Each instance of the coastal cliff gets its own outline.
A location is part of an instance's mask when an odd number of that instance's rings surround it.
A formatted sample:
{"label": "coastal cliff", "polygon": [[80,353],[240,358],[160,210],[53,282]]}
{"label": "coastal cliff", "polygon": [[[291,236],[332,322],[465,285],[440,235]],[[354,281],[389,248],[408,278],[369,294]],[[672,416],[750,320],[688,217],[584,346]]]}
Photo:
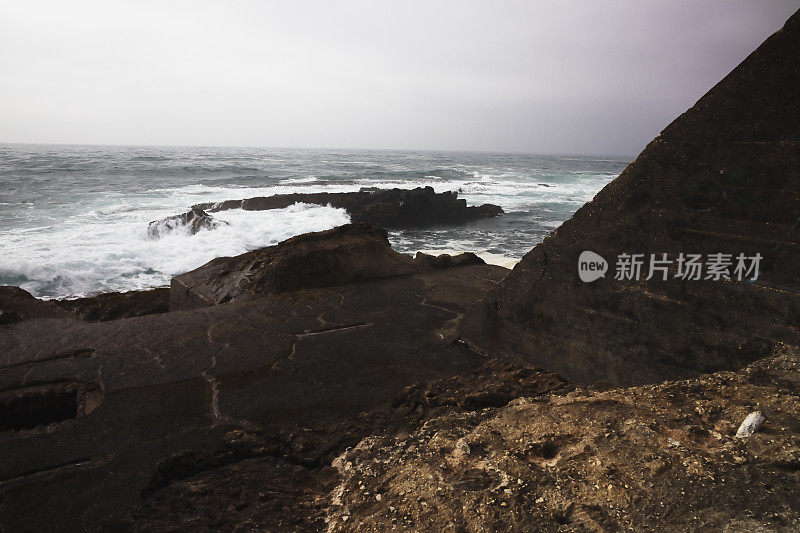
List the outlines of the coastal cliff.
{"label": "coastal cliff", "polygon": [[[590,383],[601,378],[621,386],[696,376],[701,373],[739,367],[770,353],[776,342],[800,342],[800,72],[800,14],[791,19],[685,113],[675,120],[611,183],[517,264],[511,273],[464,319],[460,336],[472,346],[485,354],[519,359],[546,367],[578,382]],[[729,254],[733,262],[739,254],[762,257],[758,279],[705,279],[676,279],[679,254]],[[615,267],[620,254],[664,257],[672,260],[666,280],[660,274],[647,281],[647,263],[638,280],[615,280]],[[578,278],[578,258],[584,250],[594,251],[610,263],[606,277],[586,284]]]}

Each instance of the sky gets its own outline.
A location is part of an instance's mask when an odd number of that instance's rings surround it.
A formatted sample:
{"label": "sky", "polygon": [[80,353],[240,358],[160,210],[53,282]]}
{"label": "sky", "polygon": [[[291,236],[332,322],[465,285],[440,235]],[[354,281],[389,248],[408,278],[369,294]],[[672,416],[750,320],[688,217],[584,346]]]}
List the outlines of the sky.
{"label": "sky", "polygon": [[800,0],[759,2],[736,0],[415,1],[306,1],[228,0],[222,1],[0,0],[0,142],[91,144],[188,145],[455,150],[543,153],[633,155],[731,70],[800,7]]}

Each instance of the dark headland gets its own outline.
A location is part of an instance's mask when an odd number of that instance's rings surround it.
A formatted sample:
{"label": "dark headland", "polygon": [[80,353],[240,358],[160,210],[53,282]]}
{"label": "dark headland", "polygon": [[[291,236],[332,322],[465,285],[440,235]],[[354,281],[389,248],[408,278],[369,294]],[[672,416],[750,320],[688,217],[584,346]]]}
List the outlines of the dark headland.
{"label": "dark headland", "polygon": [[[278,196],[195,206],[189,212],[155,224],[153,231],[214,231],[213,212],[228,208],[271,209],[301,201],[347,208],[353,224],[292,239],[233,258],[221,258],[174,278],[170,288],[60,302],[41,302],[18,288],[0,288],[0,530],[451,531],[800,530],[800,158],[800,12],[650,143],[626,170],[511,270],[485,264],[474,255],[407,257],[392,250],[382,227],[460,223],[501,213],[497,206],[470,208],[454,194],[426,190]],[[589,249],[611,261],[620,253],[739,253],[763,255],[761,275],[754,281],[599,280],[583,284],[577,275],[578,254]]]}

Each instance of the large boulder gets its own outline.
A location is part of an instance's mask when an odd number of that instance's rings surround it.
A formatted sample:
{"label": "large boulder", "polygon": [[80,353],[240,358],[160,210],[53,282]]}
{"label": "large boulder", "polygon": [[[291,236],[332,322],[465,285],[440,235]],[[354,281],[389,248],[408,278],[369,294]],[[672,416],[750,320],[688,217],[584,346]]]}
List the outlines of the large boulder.
{"label": "large boulder", "polygon": [[467,206],[465,199],[458,199],[458,193],[454,191],[436,193],[432,187],[420,187],[413,189],[389,189],[363,188],[358,192],[336,193],[303,193],[283,194],[222,202],[198,204],[192,208],[213,212],[231,209],[258,210],[281,209],[298,202],[325,205],[346,209],[354,223],[364,222],[381,227],[394,228],[403,228],[444,224],[458,224],[478,219],[495,217],[503,213],[502,207],[492,204],[484,204],[480,206]]}
{"label": "large boulder", "polygon": [[203,210],[194,206],[191,210],[185,213],[150,222],[147,231],[149,237],[153,239],[160,239],[166,235],[177,230],[181,230],[193,235],[202,230],[212,230],[229,223],[222,221],[217,221],[210,215]]}
{"label": "large boulder", "polygon": [[[464,319],[461,338],[483,352],[520,358],[584,383],[603,378],[617,384],[637,384],[738,367],[769,353],[776,341],[800,342],[800,74],[800,13],[794,16],[692,107],[667,127],[613,182],[520,261],[513,271]],[[698,253],[707,263],[711,254],[762,256],[759,276],[716,280],[676,280],[678,254]],[[639,280],[614,280],[619,254],[644,254],[645,261],[664,252],[672,262],[665,282],[659,272],[648,282],[646,264]],[[578,258],[585,249],[596,252],[610,263],[606,277],[587,284],[578,278]]]}
{"label": "large boulder", "polygon": [[334,229],[297,236],[270,247],[256,250],[234,257],[217,258],[193,271],[177,276],[171,281],[170,308],[174,310],[247,300],[255,297],[305,288],[323,287],[414,273],[423,270],[411,258],[392,250],[385,231],[363,224],[348,224]]}

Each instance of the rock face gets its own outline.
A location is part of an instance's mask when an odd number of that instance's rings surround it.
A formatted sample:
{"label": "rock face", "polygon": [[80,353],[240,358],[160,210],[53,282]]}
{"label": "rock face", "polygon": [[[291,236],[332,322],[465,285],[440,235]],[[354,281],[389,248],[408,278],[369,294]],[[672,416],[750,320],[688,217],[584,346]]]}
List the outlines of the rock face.
{"label": "rock face", "polygon": [[458,224],[473,220],[498,216],[503,213],[502,207],[491,204],[468,207],[464,199],[458,199],[458,192],[448,192],[436,193],[432,187],[409,189],[363,189],[359,192],[337,193],[280,194],[271,196],[211,203],[198,204],[192,208],[213,212],[240,208],[246,210],[263,210],[284,208],[299,202],[331,206],[346,209],[350,215],[353,223],[363,222],[384,228],[405,228],[438,224]]}
{"label": "rock face", "polygon": [[[500,267],[481,265],[441,269],[350,284],[267,294],[251,301],[102,322],[89,322],[72,319],[34,318],[0,326],[0,501],[0,530],[91,529],[110,516],[139,505],[142,492],[158,486],[153,476],[162,478],[215,463],[202,458],[226,449],[226,433],[255,427],[290,428],[345,421],[388,402],[405,387],[431,378],[444,377],[479,366],[484,359],[456,341],[456,324],[467,308],[508,272]],[[288,488],[298,479],[314,477],[301,464],[306,452],[295,450],[296,462],[279,461],[278,470],[300,477],[283,478]],[[182,452],[185,461],[176,460],[158,470],[157,465]],[[246,457],[247,449],[239,447],[237,458]]]}
{"label": "rock face", "polygon": [[158,288],[150,290],[101,294],[91,297],[68,300],[61,300],[53,301],[54,304],[66,310],[75,316],[88,321],[106,321],[145,315],[163,313],[169,311],[169,288]]}
{"label": "rock face", "polygon": [[[658,136],[621,175],[525,257],[464,321],[461,338],[484,353],[510,356],[540,365],[582,383],[602,379],[625,385],[683,377],[740,366],[768,354],[776,341],[800,342],[800,65],[800,14],[795,14],[783,27]],[[614,280],[618,254],[667,254],[674,262],[680,253],[711,254],[762,255],[758,280],[676,280],[676,263],[671,264],[667,282],[658,274],[647,282],[647,262],[639,281]],[[610,263],[607,276],[589,284],[578,279],[578,257],[584,249],[598,253]]]}
{"label": "rock face", "polygon": [[185,213],[150,222],[148,226],[148,236],[153,239],[160,239],[165,235],[180,229],[187,231],[192,235],[202,230],[212,230],[222,225],[227,225],[227,222],[215,220],[213,217],[198,207],[193,207],[191,210]]}
{"label": "rock face", "polygon": [[413,259],[392,249],[384,230],[361,223],[346,225],[329,230],[301,235],[282,242],[274,246],[256,250],[234,257],[217,258],[192,271],[173,278],[170,291],[170,309],[174,311],[229,302],[241,302],[269,294],[295,290],[340,285],[409,274],[437,268],[486,264],[474,254],[466,253],[453,257],[446,255],[436,257],[422,254]]}

